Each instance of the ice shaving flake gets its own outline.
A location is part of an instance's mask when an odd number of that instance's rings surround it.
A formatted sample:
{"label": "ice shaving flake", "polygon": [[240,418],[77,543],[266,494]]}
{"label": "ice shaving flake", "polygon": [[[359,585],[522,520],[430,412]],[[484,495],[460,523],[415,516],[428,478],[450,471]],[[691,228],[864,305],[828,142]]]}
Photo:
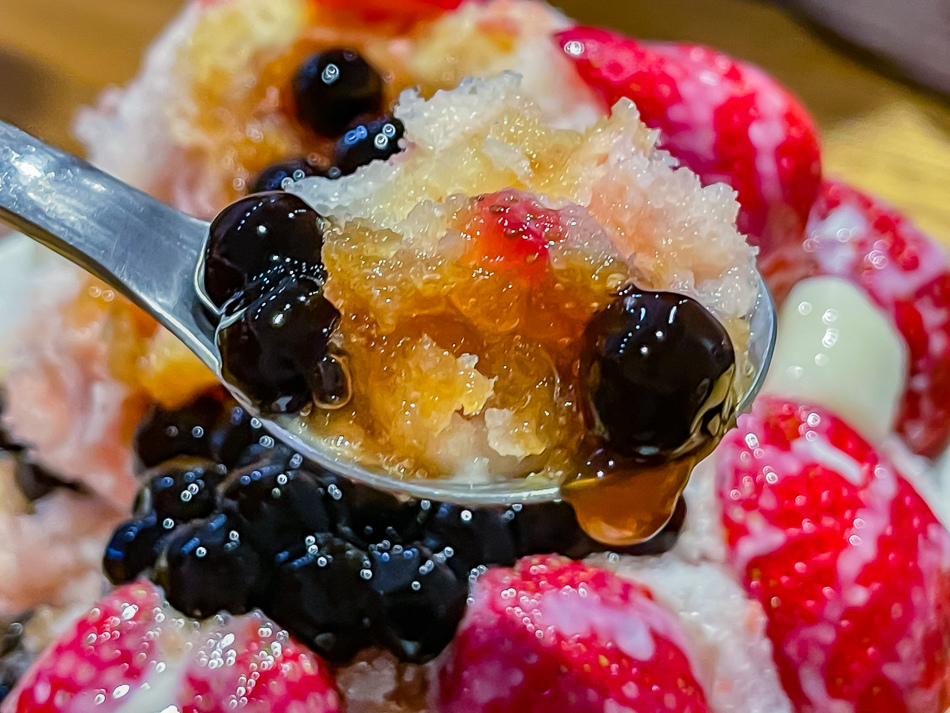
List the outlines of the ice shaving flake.
{"label": "ice shaving flake", "polygon": [[544,439],[526,422],[518,423],[516,413],[508,409],[500,409],[490,408],[485,410],[484,418],[487,431],[489,444],[495,452],[501,455],[522,457],[530,454],[534,455],[541,454],[550,444]]}
{"label": "ice shaving flake", "polygon": [[511,71],[505,71],[492,80],[471,77],[463,79],[456,89],[439,91],[430,99],[426,100],[415,90],[408,90],[402,94],[393,114],[404,123],[412,143],[432,152],[438,152],[450,148],[463,135],[480,131],[501,118],[506,110],[514,106],[526,105],[532,113],[538,113],[537,107],[529,104],[521,97],[521,76]]}
{"label": "ice shaving flake", "polygon": [[187,41],[177,52],[170,76],[191,91],[173,94],[174,102],[164,109],[172,132],[179,145],[199,147],[209,139],[199,131],[195,131],[196,97],[191,95],[193,90],[205,86],[220,86],[222,82],[228,82],[224,88],[239,92],[253,86],[257,79],[254,57],[262,52],[286,50],[306,29],[307,13],[306,4],[300,0],[232,0],[207,8],[197,19]]}
{"label": "ice shaving flake", "polygon": [[759,604],[749,599],[723,568],[714,564],[697,564],[684,562],[672,553],[658,558],[611,557],[597,556],[597,563],[615,570],[619,575],[649,587],[658,603],[675,614],[686,632],[693,658],[693,669],[703,684],[711,709],[719,713],[791,713],[792,707],[782,688],[772,656],[772,646],[765,633],[766,618]]}
{"label": "ice shaving flake", "polygon": [[42,314],[42,329],[36,326],[21,335],[21,347],[5,380],[6,408],[3,417],[5,426],[14,438],[31,445],[36,460],[65,479],[80,482],[121,509],[132,503],[137,486],[132,473],[132,457],[128,447],[127,424],[140,418],[144,406],[134,403],[132,388],[114,378],[109,367],[109,346],[104,334],[104,319],[80,329],[66,325],[57,307]]}
{"label": "ice shaving flake", "polygon": [[392,401],[372,403],[391,410],[378,413],[379,422],[390,424],[391,438],[408,446],[416,448],[430,440],[436,440],[444,436],[456,414],[470,415],[481,411],[492,392],[495,380],[487,378],[477,370],[478,357],[466,354],[457,358],[439,347],[425,334],[418,342],[400,346],[400,364],[380,377],[392,391]]}
{"label": "ice shaving flake", "polygon": [[572,26],[572,21],[546,3],[529,1],[492,0],[465,3],[454,12],[443,14],[423,32],[414,44],[407,60],[410,73],[426,87],[451,89],[468,76],[489,77],[506,70],[514,71],[523,76],[522,90],[527,97],[539,106],[546,120],[554,127],[582,130],[593,124],[601,115],[598,99],[573,67],[552,37],[554,33]]}
{"label": "ice shaving flake", "polygon": [[338,671],[336,675],[336,684],[346,702],[347,713],[426,713],[429,709],[425,701],[430,679],[437,669],[436,663],[423,666],[399,663],[391,653],[371,650],[360,655],[356,661]]}

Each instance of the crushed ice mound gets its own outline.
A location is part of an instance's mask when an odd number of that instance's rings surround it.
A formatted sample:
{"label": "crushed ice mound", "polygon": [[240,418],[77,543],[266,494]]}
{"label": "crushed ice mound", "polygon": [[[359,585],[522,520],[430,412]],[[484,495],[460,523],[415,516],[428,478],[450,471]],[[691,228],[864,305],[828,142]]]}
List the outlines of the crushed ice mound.
{"label": "crushed ice mound", "polygon": [[306,178],[290,187],[339,227],[353,220],[402,235],[440,227],[412,225],[411,214],[416,207],[426,203],[444,204],[453,195],[475,196],[512,187],[543,195],[548,201],[583,206],[608,233],[615,248],[632,269],[637,283],[643,288],[670,289],[695,296],[729,327],[731,320],[746,317],[754,306],[757,287],[753,250],[734,226],[738,208],[732,189],[722,183],[703,187],[696,176],[656,148],[657,133],[644,126],[633,103],[620,101],[611,114],[583,132],[553,129],[543,121],[541,109],[521,95],[519,75],[506,72],[492,79],[467,78],[454,90],[440,91],[427,101],[411,89],[402,94],[394,115],[405,124],[407,149],[387,163],[376,162],[343,179]]}

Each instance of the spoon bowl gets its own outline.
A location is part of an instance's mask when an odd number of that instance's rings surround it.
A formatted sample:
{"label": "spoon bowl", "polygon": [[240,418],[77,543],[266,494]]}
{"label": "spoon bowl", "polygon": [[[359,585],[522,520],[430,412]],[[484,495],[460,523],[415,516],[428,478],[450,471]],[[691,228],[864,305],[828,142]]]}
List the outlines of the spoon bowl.
{"label": "spoon bowl", "polygon": [[[259,418],[270,434],[319,466],[341,476],[402,496],[469,505],[538,502],[559,499],[559,486],[554,484],[532,487],[515,480],[476,484],[450,479],[395,479],[389,474],[334,455],[307,438],[303,427],[292,417],[264,418],[245,395],[222,378],[221,357],[215,341],[214,307],[203,292],[201,278],[204,252],[210,226],[146,195],[72,155],[48,145],[10,125],[0,122],[0,219],[72,261],[121,292],[179,338],[216,375],[243,407]],[[739,401],[737,414],[747,410],[764,382],[776,338],[776,309],[760,276],[757,301],[750,324],[749,359],[755,374]]]}

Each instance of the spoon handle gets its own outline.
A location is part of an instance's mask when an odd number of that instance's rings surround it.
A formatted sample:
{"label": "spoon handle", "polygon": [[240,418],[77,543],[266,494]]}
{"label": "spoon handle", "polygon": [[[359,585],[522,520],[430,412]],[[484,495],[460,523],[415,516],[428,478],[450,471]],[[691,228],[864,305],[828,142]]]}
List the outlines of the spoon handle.
{"label": "spoon handle", "polygon": [[68,153],[48,145],[10,125],[0,122],[0,220],[69,259],[126,295],[177,336],[217,374],[221,372],[211,324],[199,301],[194,278],[208,225],[154,199]]}

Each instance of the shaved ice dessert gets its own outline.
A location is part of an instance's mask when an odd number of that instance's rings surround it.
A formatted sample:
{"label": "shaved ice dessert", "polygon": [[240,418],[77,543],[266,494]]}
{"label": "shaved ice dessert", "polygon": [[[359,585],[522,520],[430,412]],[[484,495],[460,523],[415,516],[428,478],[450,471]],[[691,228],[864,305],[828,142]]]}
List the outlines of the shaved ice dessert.
{"label": "shaved ice dessert", "polygon": [[[897,212],[842,182],[821,177],[819,134],[801,104],[761,70],[707,48],[642,41],[584,26],[535,1],[222,0],[191,2],[151,48],[139,77],[78,117],[77,130],[93,163],[187,212],[213,221],[201,276],[229,382],[337,457],[373,465],[395,478],[561,485],[562,501],[469,507],[386,494],[317,467],[273,439],[181,344],[114,292],[17,236],[0,238],[0,272],[2,384],[0,619],[9,627],[0,650],[0,711],[346,711],[350,713],[596,711],[943,713],[950,702],[950,512],[935,461],[950,440],[950,270],[942,249]],[[757,268],[779,303],[779,340],[764,393],[745,416],[735,410],[752,377],[747,340],[759,288]]]}

